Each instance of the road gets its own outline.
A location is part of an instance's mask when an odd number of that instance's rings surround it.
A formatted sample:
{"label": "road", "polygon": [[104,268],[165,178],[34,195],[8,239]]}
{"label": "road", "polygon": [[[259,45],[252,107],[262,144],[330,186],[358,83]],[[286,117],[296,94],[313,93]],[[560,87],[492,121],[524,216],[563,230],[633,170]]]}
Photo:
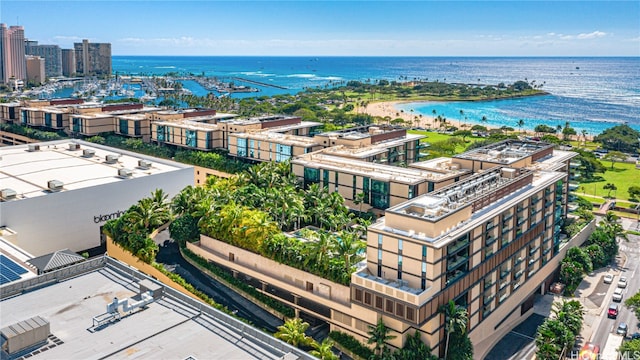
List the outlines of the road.
{"label": "road", "polygon": [[[603,348],[605,345],[610,333],[614,333],[619,323],[624,322],[629,325],[629,334],[640,331],[640,324],[634,313],[624,305],[624,301],[629,297],[637,293],[640,289],[640,236],[634,235],[628,235],[629,241],[620,240],[620,253],[627,257],[624,267],[620,268],[620,275],[614,278],[614,283],[610,285],[604,300],[602,308],[600,323],[597,329],[592,335],[591,342],[598,344]],[[620,310],[616,319],[609,319],[607,316],[607,311],[609,304],[613,303],[611,297],[620,276],[625,276],[628,284],[623,293],[623,299],[620,305]],[[636,221],[630,221],[625,219],[622,226],[626,229],[635,229],[636,225]]]}

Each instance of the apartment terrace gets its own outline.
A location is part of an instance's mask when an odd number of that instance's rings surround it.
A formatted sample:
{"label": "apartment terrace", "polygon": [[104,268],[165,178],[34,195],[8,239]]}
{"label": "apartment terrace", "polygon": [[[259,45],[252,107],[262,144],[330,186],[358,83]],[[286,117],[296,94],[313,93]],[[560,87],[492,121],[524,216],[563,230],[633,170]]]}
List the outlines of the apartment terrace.
{"label": "apartment terrace", "polygon": [[[388,152],[392,148],[404,145],[413,141],[417,141],[425,137],[424,135],[412,134],[407,134],[401,138],[394,138],[373,143],[369,145],[363,144],[359,144],[355,147],[344,144],[331,147],[326,149],[324,153],[345,157],[363,159]],[[370,136],[366,134],[354,132],[343,137],[345,139],[364,139]]]}
{"label": "apartment terrace", "polygon": [[200,130],[207,131],[220,130],[220,124],[215,124],[207,123],[196,121],[197,118],[190,118],[186,119],[177,120],[169,121],[153,121],[153,124],[159,126],[165,126],[190,130]]}
{"label": "apartment terrace", "polygon": [[374,178],[383,181],[392,181],[410,184],[417,184],[422,182],[426,179],[436,182],[448,177],[447,175],[431,171],[399,167],[354,160],[347,158],[324,153],[327,149],[297,157],[291,161],[293,163],[311,168],[320,168],[341,173],[349,173],[360,176]]}
{"label": "apartment terrace", "polygon": [[508,165],[512,164],[530,157],[532,162],[553,153],[553,145],[545,143],[514,140],[506,140],[476,149],[454,156],[454,158]]}
{"label": "apartment terrace", "polygon": [[235,125],[242,126],[260,124],[262,129],[277,127],[295,124],[299,124],[301,119],[298,117],[290,116],[275,115],[271,116],[264,116],[248,118],[226,120],[225,123],[231,125]]}
{"label": "apartment terrace", "polygon": [[276,143],[284,145],[288,145],[300,147],[311,147],[319,145],[313,138],[302,136],[283,134],[279,132],[271,132],[271,128],[270,131],[251,131],[243,133],[235,133],[234,136],[238,138],[242,138],[254,140],[259,141],[263,141]]}

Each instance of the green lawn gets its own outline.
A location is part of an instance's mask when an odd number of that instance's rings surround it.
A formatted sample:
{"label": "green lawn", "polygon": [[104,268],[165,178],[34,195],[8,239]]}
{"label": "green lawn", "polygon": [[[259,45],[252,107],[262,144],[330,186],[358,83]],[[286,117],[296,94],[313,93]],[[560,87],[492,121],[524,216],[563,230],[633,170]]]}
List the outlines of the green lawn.
{"label": "green lawn", "polygon": [[[425,135],[428,137],[420,141],[423,142],[432,143],[434,142],[445,141],[452,137],[452,135],[442,133],[425,131],[412,130],[408,130],[408,133],[415,134]],[[456,154],[463,153],[467,146],[468,146],[472,143],[484,139],[481,137],[468,136],[465,141],[467,141],[465,145],[458,145],[456,148]]]}
{"label": "green lawn", "polygon": [[611,191],[610,195],[620,199],[627,200],[629,199],[628,188],[632,185],[638,185],[640,182],[640,169],[635,169],[635,164],[619,163],[614,164],[614,169],[611,171],[611,162],[606,161],[602,161],[603,165],[607,166],[607,171],[602,175],[604,181],[589,183],[581,183],[577,191],[579,193],[583,192],[583,187],[586,194],[605,197],[609,194],[608,190],[603,189],[603,186],[608,183],[612,183],[616,185],[617,189],[616,191]]}

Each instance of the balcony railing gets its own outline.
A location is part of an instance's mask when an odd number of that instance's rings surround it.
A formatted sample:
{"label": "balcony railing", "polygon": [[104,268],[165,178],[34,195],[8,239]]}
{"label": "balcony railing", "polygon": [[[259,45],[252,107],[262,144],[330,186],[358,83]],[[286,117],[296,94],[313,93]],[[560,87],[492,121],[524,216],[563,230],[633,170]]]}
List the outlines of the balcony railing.
{"label": "balcony railing", "polygon": [[484,286],[484,290],[488,289],[489,288],[494,285],[495,285],[496,281],[492,281],[490,282],[485,282]]}
{"label": "balcony railing", "polygon": [[507,269],[509,270],[505,270],[501,271],[500,275],[500,279],[504,279],[506,276],[510,274],[511,270],[512,269]]}
{"label": "balcony railing", "polygon": [[452,263],[451,260],[448,260],[447,270],[451,270],[456,268],[462,264],[468,261],[468,256],[459,256],[453,259],[455,259]]}
{"label": "balcony railing", "polygon": [[485,240],[485,245],[488,245],[486,246],[493,244],[497,239],[497,237],[493,236],[488,236]]}
{"label": "balcony railing", "polygon": [[509,220],[513,217],[513,216],[512,212],[511,214],[505,215],[503,218],[503,222],[505,222]]}
{"label": "balcony railing", "polygon": [[469,245],[470,244],[469,241],[464,240],[466,241],[461,241],[457,243],[453,244],[448,247],[448,254],[450,255],[454,254],[461,249]]}

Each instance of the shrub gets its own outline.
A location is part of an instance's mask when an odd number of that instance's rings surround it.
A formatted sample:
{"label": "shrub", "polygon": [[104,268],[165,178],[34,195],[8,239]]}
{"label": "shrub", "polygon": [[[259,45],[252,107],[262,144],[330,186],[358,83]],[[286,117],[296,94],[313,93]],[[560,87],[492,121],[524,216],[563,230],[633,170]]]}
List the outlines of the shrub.
{"label": "shrub", "polygon": [[329,333],[329,337],[342,346],[357,355],[365,359],[370,359],[374,355],[372,350],[364,345],[352,336],[338,331],[332,331]]}

